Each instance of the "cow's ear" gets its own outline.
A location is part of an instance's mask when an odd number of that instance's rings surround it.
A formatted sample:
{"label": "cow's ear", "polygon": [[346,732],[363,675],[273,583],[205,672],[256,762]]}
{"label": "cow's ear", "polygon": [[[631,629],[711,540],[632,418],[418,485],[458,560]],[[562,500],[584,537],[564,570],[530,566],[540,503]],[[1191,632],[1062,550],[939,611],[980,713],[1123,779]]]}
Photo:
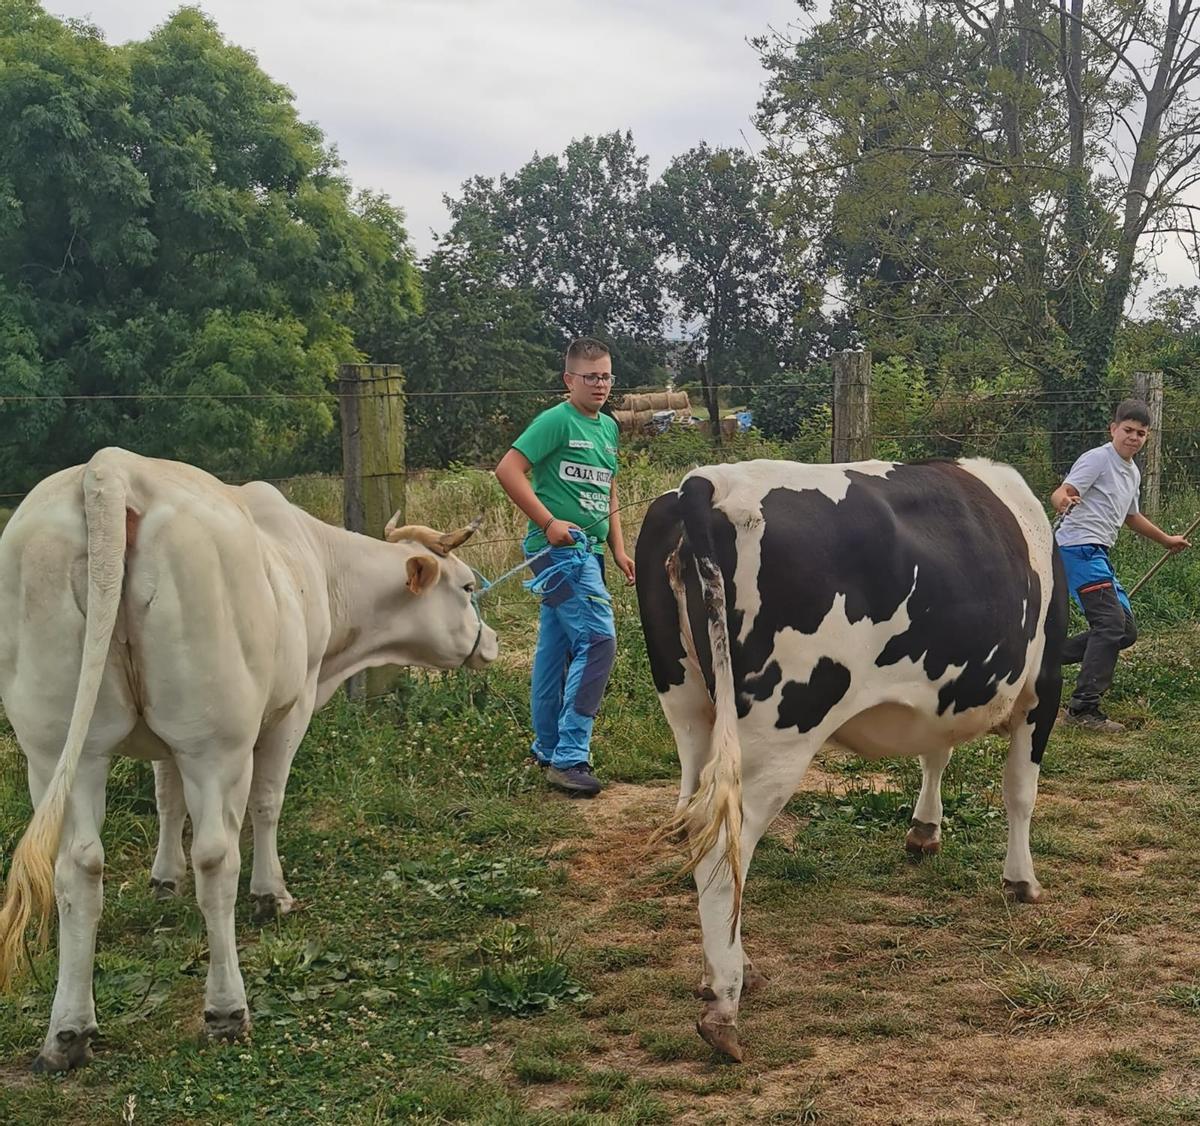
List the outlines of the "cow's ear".
{"label": "cow's ear", "polygon": [[407,564],[407,589],[414,594],[420,594],[436,583],[439,573],[440,565],[437,559],[430,555],[419,555],[408,559]]}

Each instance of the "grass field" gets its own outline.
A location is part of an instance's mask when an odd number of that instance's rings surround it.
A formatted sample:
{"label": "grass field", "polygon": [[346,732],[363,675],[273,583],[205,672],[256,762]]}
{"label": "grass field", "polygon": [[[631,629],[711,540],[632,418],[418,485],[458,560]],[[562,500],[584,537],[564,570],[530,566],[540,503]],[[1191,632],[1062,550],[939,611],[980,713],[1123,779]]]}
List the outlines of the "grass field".
{"label": "grass field", "polygon": [[[742,1009],[743,1066],[721,1063],[693,1033],[701,953],[693,887],[673,875],[675,857],[645,850],[648,833],[674,802],[675,750],[649,681],[632,592],[615,588],[621,648],[595,736],[597,766],[610,788],[591,804],[558,799],[525,767],[533,603],[515,582],[497,594],[487,614],[502,633],[503,659],[485,675],[407,673],[394,697],[363,707],[337,700],[316,718],[296,761],[279,841],[297,913],[260,929],[242,900],[237,925],[255,1027],[249,1043],[207,1046],[199,1039],[207,944],[190,891],[166,905],[153,899],[147,882],[156,831],[149,765],[118,760],[110,777],[105,911],[100,930],[95,989],[103,1038],[91,1068],[70,1077],[36,1078],[26,1070],[45,1032],[55,971],[53,951],[0,1007],[0,1123],[188,1123],[589,1122],[883,1122],[1180,1123],[1200,1120],[1200,927],[1195,886],[1200,869],[1200,633],[1194,628],[1200,559],[1173,560],[1138,599],[1145,637],[1121,662],[1110,710],[1132,727],[1121,741],[1059,730],[1047,754],[1031,843],[1048,901],[1036,907],[1008,906],[998,890],[1006,829],[998,790],[1004,743],[988,738],[961,750],[947,771],[945,849],[934,861],[910,865],[901,845],[920,775],[915,761],[868,765],[827,754],[758,849],[747,890],[746,951],[773,980]],[[447,527],[485,510],[489,521],[465,557],[493,576],[515,560],[517,526],[487,477],[467,472],[413,481],[408,518]],[[29,813],[20,754],[0,719],[0,854],[9,856]],[[623,478],[626,499],[650,496],[678,477],[640,463]],[[1120,569],[1135,577],[1157,556],[1150,546],[1128,545]],[[337,512],[328,497],[296,498]]]}

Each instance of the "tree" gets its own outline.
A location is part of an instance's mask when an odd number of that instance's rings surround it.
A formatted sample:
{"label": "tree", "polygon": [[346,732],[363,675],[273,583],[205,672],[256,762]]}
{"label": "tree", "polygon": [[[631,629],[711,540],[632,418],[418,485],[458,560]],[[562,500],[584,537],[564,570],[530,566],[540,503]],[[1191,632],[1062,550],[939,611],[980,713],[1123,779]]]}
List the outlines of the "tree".
{"label": "tree", "polygon": [[[334,426],[333,380],[338,366],[388,338],[419,301],[399,213],[377,198],[353,198],[317,128],[298,121],[290,93],[265,75],[249,53],[225,41],[211,19],[183,8],[143,42],[109,48],[94,27],[52,19],[30,0],[0,0],[0,238],[0,335],[11,347],[0,367],[0,393],[43,396],[35,403],[10,403],[0,410],[0,426],[17,440],[0,455],[0,475],[17,487],[114,442],[146,453],[197,461],[212,470],[239,477],[302,470]],[[85,402],[67,396],[124,396]]]}
{"label": "tree", "polygon": [[1200,53],[1193,43],[1197,14],[1194,0],[1101,0],[1086,6],[1082,0],[935,0],[921,5],[839,0],[828,18],[794,43],[776,39],[759,43],[772,78],[762,108],[762,125],[773,134],[771,164],[787,182],[781,193],[789,218],[818,251],[828,285],[843,292],[871,344],[909,353],[926,365],[973,378],[982,367],[1028,371],[1046,393],[1048,423],[1059,436],[1054,456],[1060,464],[1079,441],[1078,426],[1095,429],[1104,421],[1103,386],[1124,307],[1155,240],[1181,231],[1194,241],[1192,211],[1181,197],[1199,176],[1192,163],[1200,142],[1200,107],[1196,100]]}
{"label": "tree", "polygon": [[504,284],[498,279],[499,265],[496,255],[445,241],[425,263],[423,275],[424,314],[407,322],[397,351],[407,376],[407,457],[413,465],[445,467],[454,461],[494,463],[529,420],[552,402],[555,390],[561,390],[561,356],[548,343],[552,335],[542,320],[529,293]]}
{"label": "tree", "polygon": [[512,176],[476,177],[464,184],[460,198],[446,200],[453,220],[448,241],[494,258],[496,283],[530,295],[554,335],[556,348],[583,334],[600,336],[613,346],[615,366],[623,383],[638,384],[649,373],[661,349],[662,285],[649,207],[647,160],[637,152],[630,132],[583,138],[569,144],[561,155],[535,155]]}
{"label": "tree", "polygon": [[757,162],[747,153],[731,149],[712,149],[704,143],[674,158],[651,191],[651,211],[662,254],[675,266],[666,273],[666,288],[677,304],[680,320],[693,331],[706,356],[700,370],[715,438],[719,437],[717,387],[721,383],[752,381],[763,373],[775,373],[785,360],[794,320],[798,319],[806,297],[784,269],[784,238],[772,217],[773,191],[761,181]]}

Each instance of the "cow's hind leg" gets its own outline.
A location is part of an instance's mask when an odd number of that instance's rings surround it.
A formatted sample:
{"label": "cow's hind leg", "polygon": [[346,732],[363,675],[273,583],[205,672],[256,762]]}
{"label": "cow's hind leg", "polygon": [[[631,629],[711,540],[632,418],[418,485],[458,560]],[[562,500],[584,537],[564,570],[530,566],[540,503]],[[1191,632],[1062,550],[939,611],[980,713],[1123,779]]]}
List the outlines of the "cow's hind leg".
{"label": "cow's hind leg", "polygon": [[[724,859],[724,832],[716,845],[703,857],[696,868],[707,982],[701,994],[705,1002],[696,1030],[716,1050],[739,1062],[743,1058],[737,1035],[738,1004],[743,991],[761,983],[762,978],[743,957],[740,915],[731,930],[734,905],[734,884]],[[817,749],[815,745],[797,752],[783,771],[773,771],[769,776],[751,775],[744,777],[742,797],[743,817],[741,848],[743,885],[756,846],[768,826],[793,794]]]}
{"label": "cow's hind leg", "polygon": [[[660,703],[673,733],[681,768],[680,790],[676,806],[676,815],[681,814],[698,787],[699,776],[710,752],[713,721],[712,701],[701,675],[691,662],[683,664],[684,675],[683,684],[674,685],[659,694]],[[700,984],[694,992],[698,999],[708,997],[711,974],[706,959]],[[672,839],[682,844],[683,835],[682,830]]]}
{"label": "cow's hind leg", "polygon": [[186,802],[193,826],[192,859],[197,899],[206,923],[210,953],[204,1013],[207,1034],[214,1039],[237,1039],[249,1029],[249,1017],[244,986],[239,967],[235,931],[235,909],[240,862],[239,836],[248,799],[252,770],[252,748],[248,746],[237,750],[177,754]]}
{"label": "cow's hind leg", "polygon": [[938,853],[941,847],[941,825],[943,813],[941,794],[941,785],[943,774],[952,754],[952,747],[943,750],[928,752],[920,756],[922,771],[922,785],[905,843],[906,852],[915,860]]}
{"label": "cow's hind leg", "polygon": [[267,921],[293,910],[294,900],[286,885],[278,852],[277,831],[291,765],[312,713],[315,684],[307,699],[294,707],[287,717],[261,739],[255,750],[249,805],[254,837],[253,860],[250,893],[256,920]]}
{"label": "cow's hind leg", "polygon": [[104,855],[100,834],[105,814],[105,789],[110,760],[107,755],[86,755],[82,758],[68,798],[54,874],[54,882],[59,921],[59,973],[46,1041],[32,1066],[36,1072],[61,1071],[87,1064],[92,1058],[91,1042],[98,1032],[92,984],[97,930],[103,903],[102,879]]}
{"label": "cow's hind leg", "polygon": [[186,874],[186,858],[183,847],[183,831],[187,813],[181,777],[173,758],[154,761],[156,804],[159,823],[159,838],[150,878],[151,889],[157,899],[168,899],[178,894],[182,888]]}
{"label": "cow's hind leg", "polygon": [[681,784],[676,809],[681,812],[696,791],[700,774],[710,752],[713,722],[712,702],[701,676],[689,663],[685,668],[684,683],[671,687],[659,696],[661,706],[672,730],[681,767]]}

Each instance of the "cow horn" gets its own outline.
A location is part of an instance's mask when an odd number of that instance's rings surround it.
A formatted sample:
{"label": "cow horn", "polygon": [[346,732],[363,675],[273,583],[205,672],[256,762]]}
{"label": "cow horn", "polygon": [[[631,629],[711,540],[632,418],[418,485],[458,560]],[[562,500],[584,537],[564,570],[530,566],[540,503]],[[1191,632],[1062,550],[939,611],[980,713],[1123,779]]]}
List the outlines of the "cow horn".
{"label": "cow horn", "polygon": [[468,524],[455,532],[447,533],[441,538],[446,545],[448,551],[460,546],[480,528],[484,520],[484,516],[482,512]]}
{"label": "cow horn", "polygon": [[393,543],[407,539],[416,541],[443,557],[467,540],[479,527],[484,519],[482,514],[465,527],[453,532],[444,533],[428,527],[419,525],[409,525],[397,526],[398,511],[385,527],[384,538]]}

